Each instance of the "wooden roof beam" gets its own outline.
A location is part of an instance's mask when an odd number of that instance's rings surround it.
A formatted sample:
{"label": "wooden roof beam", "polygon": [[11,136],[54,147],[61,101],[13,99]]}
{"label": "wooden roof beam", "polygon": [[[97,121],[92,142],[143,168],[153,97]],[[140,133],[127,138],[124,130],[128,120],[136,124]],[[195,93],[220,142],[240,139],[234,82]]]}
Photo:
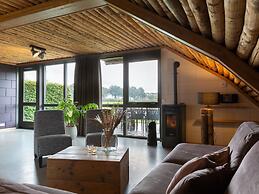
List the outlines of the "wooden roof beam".
{"label": "wooden roof beam", "polygon": [[250,87],[259,92],[259,79],[258,72],[254,71],[254,69],[245,62],[243,61],[233,53],[227,49],[223,46],[201,36],[185,28],[157,15],[126,0],[105,0],[110,4],[137,19],[178,41],[198,51],[219,62],[227,69],[236,76],[243,81]]}
{"label": "wooden roof beam", "polygon": [[45,3],[43,3],[30,7],[4,15],[0,16],[0,31],[25,25],[57,17],[77,12],[106,5],[106,2],[103,0],[94,0],[96,1],[90,0],[51,0],[53,1],[48,1]]}

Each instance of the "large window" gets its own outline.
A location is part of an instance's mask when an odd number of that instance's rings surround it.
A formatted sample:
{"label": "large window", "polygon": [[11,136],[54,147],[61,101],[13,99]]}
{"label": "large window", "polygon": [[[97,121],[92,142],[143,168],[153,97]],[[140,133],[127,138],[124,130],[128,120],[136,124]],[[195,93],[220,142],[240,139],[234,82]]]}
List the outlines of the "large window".
{"label": "large window", "polygon": [[47,65],[42,65],[31,67],[25,68],[21,68],[20,73],[20,89],[20,96],[23,96],[20,100],[19,123],[20,127],[29,128],[33,127],[34,118],[34,114],[36,110],[40,109],[51,110],[56,109],[59,102],[65,99],[73,100],[74,94],[74,78],[75,64],[73,61],[68,63],[63,63]]}
{"label": "large window", "polygon": [[156,52],[152,53],[147,56],[145,55],[125,55],[121,57],[112,58],[108,58],[101,60],[102,84],[102,104],[103,108],[114,106],[126,110],[126,114],[121,125],[116,129],[115,133],[127,136],[147,137],[147,129],[150,122],[155,121],[157,124],[157,135],[160,136],[160,129],[159,122],[160,118],[159,99],[159,62],[160,54]]}

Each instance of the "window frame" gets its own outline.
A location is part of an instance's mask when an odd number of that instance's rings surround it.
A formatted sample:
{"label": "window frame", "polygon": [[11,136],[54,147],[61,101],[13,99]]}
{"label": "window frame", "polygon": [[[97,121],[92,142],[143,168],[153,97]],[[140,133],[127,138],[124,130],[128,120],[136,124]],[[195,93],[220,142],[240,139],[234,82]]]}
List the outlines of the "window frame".
{"label": "window frame", "polygon": [[[122,107],[124,111],[128,108],[136,108],[140,107],[147,108],[159,108],[160,119],[161,121],[161,108],[160,110],[161,102],[161,53],[160,48],[159,50],[155,50],[142,52],[123,54],[119,56],[118,55],[115,57],[122,57],[123,59],[123,104],[117,105],[115,106]],[[130,102],[129,99],[129,63],[134,62],[144,61],[148,61],[151,60],[157,60],[158,70],[158,101],[156,102]],[[118,135],[120,136],[136,138],[142,139],[146,139],[148,137],[142,136],[132,136],[127,134],[126,118],[124,116],[123,125],[123,135]],[[111,104],[103,104],[102,102],[101,106],[107,107],[111,107],[115,105]],[[161,135],[161,123],[159,130]],[[107,56],[103,58],[108,58],[111,56]],[[114,57],[113,55],[111,58]]]}
{"label": "window frame", "polygon": [[[55,107],[59,104],[48,104],[44,102],[45,94],[45,76],[46,72],[45,71],[45,67],[48,66],[62,64],[63,66],[64,71],[63,72],[64,76],[63,85],[64,83],[63,93],[64,97],[63,99],[65,100],[67,96],[67,89],[66,91],[67,83],[67,64],[71,63],[75,63],[75,59],[70,58],[72,59],[62,60],[58,60],[46,62],[39,64],[34,64],[30,66],[26,67],[20,67],[19,70],[19,95],[18,116],[18,127],[30,129],[33,129],[34,125],[34,122],[24,121],[23,120],[23,107],[26,106],[36,106],[36,111],[39,110],[43,110],[47,107]],[[23,96],[24,90],[24,71],[33,71],[31,70],[36,70],[37,74],[36,89],[36,101],[35,103],[27,102],[23,102],[24,94]]]}

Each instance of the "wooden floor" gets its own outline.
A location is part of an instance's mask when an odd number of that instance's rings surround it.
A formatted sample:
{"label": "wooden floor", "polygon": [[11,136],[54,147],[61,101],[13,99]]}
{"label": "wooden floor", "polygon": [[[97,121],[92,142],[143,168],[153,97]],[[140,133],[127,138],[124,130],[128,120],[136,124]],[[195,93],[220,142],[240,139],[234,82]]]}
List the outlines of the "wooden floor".
{"label": "wooden floor", "polygon": [[[0,129],[0,178],[8,179],[16,182],[23,183],[28,183],[35,184],[46,185],[46,165],[43,169],[38,167],[38,162],[34,161],[33,146],[33,130],[15,129]],[[129,184],[126,193],[127,193],[146,175],[168,154],[169,150],[162,148],[160,141],[157,147],[150,147],[146,145],[146,140],[129,138],[119,138],[119,147],[129,147],[130,161],[130,171]],[[84,146],[85,144],[84,138],[77,138],[73,143],[73,145],[79,145]],[[46,159],[44,162],[46,163]]]}

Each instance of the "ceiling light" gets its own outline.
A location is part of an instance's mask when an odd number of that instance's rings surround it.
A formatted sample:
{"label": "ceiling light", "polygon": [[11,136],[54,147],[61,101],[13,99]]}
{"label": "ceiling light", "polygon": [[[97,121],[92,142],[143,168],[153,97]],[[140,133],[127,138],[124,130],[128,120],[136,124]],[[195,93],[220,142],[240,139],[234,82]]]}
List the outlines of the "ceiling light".
{"label": "ceiling light", "polygon": [[40,57],[38,58],[43,59],[46,53],[46,49],[44,48],[39,47],[32,45],[30,45],[31,49],[32,56],[35,58],[36,57]]}

